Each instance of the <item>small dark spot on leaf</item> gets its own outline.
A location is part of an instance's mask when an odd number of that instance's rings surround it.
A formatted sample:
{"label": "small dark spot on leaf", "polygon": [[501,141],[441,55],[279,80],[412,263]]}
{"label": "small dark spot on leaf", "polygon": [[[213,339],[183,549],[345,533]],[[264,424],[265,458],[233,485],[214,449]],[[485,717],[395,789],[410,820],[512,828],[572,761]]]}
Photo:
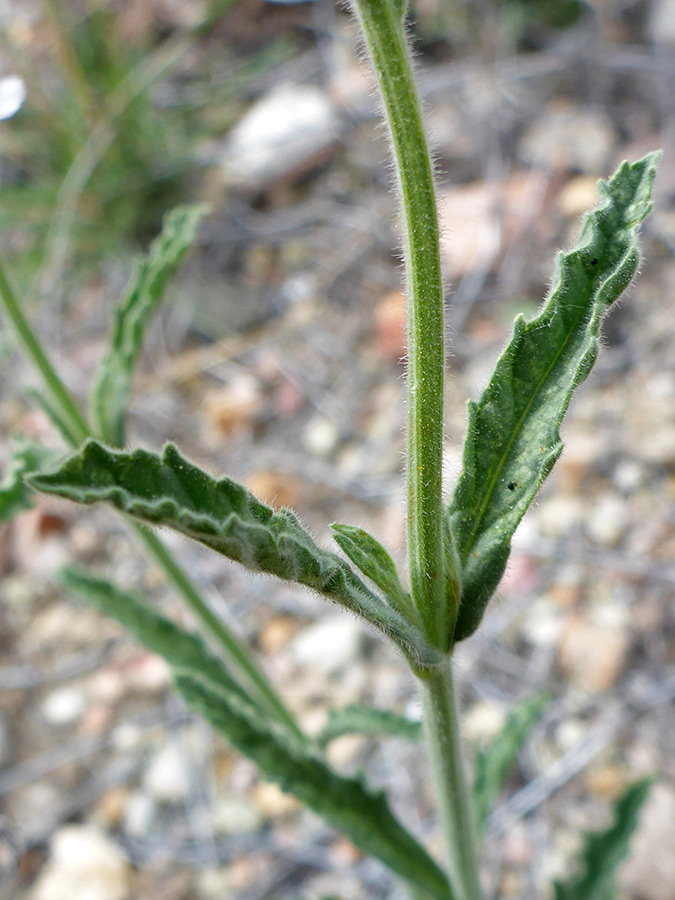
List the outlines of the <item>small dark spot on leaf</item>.
{"label": "small dark spot on leaf", "polygon": [[593,266],[597,265],[599,261],[597,258],[593,258],[591,261],[591,265]]}
{"label": "small dark spot on leaf", "polygon": [[510,481],[507,486],[509,490],[513,491],[518,487],[518,483],[516,482]]}

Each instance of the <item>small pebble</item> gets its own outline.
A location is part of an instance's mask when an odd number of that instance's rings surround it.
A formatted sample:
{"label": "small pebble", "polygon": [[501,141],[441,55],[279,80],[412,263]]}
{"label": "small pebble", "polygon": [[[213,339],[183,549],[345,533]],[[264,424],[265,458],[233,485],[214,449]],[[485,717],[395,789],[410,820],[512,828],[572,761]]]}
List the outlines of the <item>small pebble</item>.
{"label": "small pebble", "polygon": [[130,867],[122,851],[102,831],[86,825],[67,825],[58,830],[51,841],[49,860],[38,878],[31,895],[31,900],[102,900],[130,900]]}
{"label": "small pebble", "polygon": [[337,428],[333,421],[322,416],[317,416],[310,420],[305,427],[302,438],[305,449],[314,456],[325,457],[330,456],[335,449],[339,439],[339,433]]}
{"label": "small pebble", "polygon": [[217,798],[211,813],[211,822],[214,832],[218,835],[232,835],[252,833],[258,830],[264,821],[261,811],[241,796],[231,793]]}
{"label": "small pebble", "polygon": [[358,658],[363,638],[363,627],[353,618],[331,616],[303,629],[291,643],[291,651],[293,658],[297,664],[317,669],[326,674],[334,674]]}
{"label": "small pebble", "polygon": [[51,692],[42,703],[41,712],[46,722],[53,727],[61,727],[73,724],[80,718],[86,707],[86,701],[83,693],[75,688],[65,687]]}
{"label": "small pebble", "polygon": [[192,780],[188,761],[181,749],[173,744],[168,744],[160,749],[152,758],[146,770],[143,780],[143,786],[149,795],[159,802],[169,804],[176,804],[184,800],[189,796],[192,786]]}
{"label": "small pebble", "polygon": [[147,837],[151,829],[157,813],[157,804],[153,798],[142,791],[136,791],[129,799],[125,807],[122,818],[123,831],[130,837],[138,839]]}

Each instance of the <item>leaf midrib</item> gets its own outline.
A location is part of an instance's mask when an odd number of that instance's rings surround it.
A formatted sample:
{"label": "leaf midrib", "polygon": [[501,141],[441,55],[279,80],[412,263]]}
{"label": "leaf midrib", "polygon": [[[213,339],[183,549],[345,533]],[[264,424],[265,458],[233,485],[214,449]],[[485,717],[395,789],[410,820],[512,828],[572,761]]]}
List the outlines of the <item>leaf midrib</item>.
{"label": "leaf midrib", "polygon": [[[474,526],[465,545],[465,549],[462,555],[462,563],[465,563],[475,543],[476,537],[482,523],[488,505],[491,499],[500,474],[503,469],[515,441],[522,427],[523,423],[543,385],[568,345],[587,307],[587,301],[574,323],[561,347],[546,371],[538,382],[522,414],[518,420],[508,444],[494,473],[493,477],[489,480],[486,495],[477,515]],[[587,300],[597,293],[598,289],[588,291]],[[526,324],[526,327],[536,326],[536,319]],[[625,253],[620,260],[619,265],[625,256]],[[542,311],[541,318],[546,314]],[[557,419],[558,425],[561,419]]]}

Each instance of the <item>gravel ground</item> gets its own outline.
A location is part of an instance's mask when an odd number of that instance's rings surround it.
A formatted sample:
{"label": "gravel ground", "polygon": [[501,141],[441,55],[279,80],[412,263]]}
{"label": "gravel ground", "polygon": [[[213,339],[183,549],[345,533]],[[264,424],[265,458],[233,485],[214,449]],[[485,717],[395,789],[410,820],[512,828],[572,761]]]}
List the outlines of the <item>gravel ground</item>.
{"label": "gravel ground", "polygon": [[[467,401],[483,387],[517,312],[533,313],[546,290],[555,250],[573,240],[581,212],[595,202],[595,179],[656,146],[665,147],[653,214],[645,225],[642,276],[607,322],[600,361],[573,401],[563,432],[566,451],[516,536],[508,572],[479,632],[457,651],[465,743],[472,753],[494,735],[515,703],[545,689],[552,697],[487,828],[484,875],[488,898],[544,899],[552,877],[569,869],[581,830],[605,825],[611,803],[627,784],[648,773],[660,773],[621,879],[620,900],[675,900],[675,619],[672,600],[675,583],[675,315],[673,102],[675,83],[675,4],[604,2],[576,28],[507,37],[491,4],[458,4],[457,21],[432,0],[420,5],[419,78],[436,153],[448,292],[447,491],[459,467]],[[274,36],[298,28],[306,35],[300,50],[243,95],[238,123],[213,147],[194,194],[217,198],[195,250],[151,331],[131,408],[131,442],[154,448],[175,440],[190,458],[243,480],[266,502],[293,506],[327,547],[330,520],[363,524],[403,560],[404,344],[397,229],[386,152],[369,82],[348,18],[327,3],[282,9],[244,1],[223,20],[222,40],[234,40],[260,21]],[[126,638],[116,626],[62,594],[52,578],[58,565],[74,559],[149,595],[166,612],[189,624],[181,605],[114,516],[42,499],[0,533],[0,896],[22,900],[191,900],[340,897],[349,900],[404,897],[387,873],[279,791],[189,714],[170,689],[165,665]],[[420,708],[404,662],[362,625],[307,593],[254,576],[168,533],[165,539],[203,588],[214,607],[250,641],[269,675],[309,730],[320,728],[328,708],[363,701],[416,716]],[[104,345],[106,326],[126,266],[112,261],[57,308],[43,304],[37,323],[68,382],[83,400]],[[440,849],[423,750],[404,742],[345,736],[329,752],[341,771],[365,770],[371,784],[386,787],[395,810],[433,848]],[[6,457],[14,433],[56,441],[49,425],[20,392],[33,379],[20,355],[6,353],[0,375],[0,452]],[[432,31],[453,26],[454,41]]]}

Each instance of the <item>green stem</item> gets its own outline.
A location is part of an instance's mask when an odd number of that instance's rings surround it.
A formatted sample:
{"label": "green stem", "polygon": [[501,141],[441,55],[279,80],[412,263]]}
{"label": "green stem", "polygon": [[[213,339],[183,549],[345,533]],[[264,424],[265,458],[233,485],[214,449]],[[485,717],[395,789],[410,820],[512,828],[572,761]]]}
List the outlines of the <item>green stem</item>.
{"label": "green stem", "polygon": [[[408,469],[408,549],[412,598],[431,643],[449,653],[459,600],[458,565],[444,523],[442,505],[442,471],[444,352],[444,315],[438,222],[432,168],[402,20],[406,4],[395,0],[352,0],[376,73],[392,142],[394,162],[401,197],[408,296],[408,356],[409,398],[407,459]],[[458,900],[481,900],[473,814],[463,772],[449,655],[438,667],[417,672],[424,697],[425,726],[444,836],[451,884]]]}
{"label": "green stem", "polygon": [[42,346],[23,313],[21,306],[0,262],[0,295],[7,313],[23,346],[37,368],[54,400],[59,407],[73,434],[82,443],[89,435],[89,428],[82,414],[73,399],[68,389],[58,375],[47,356]]}
{"label": "green stem", "polygon": [[408,334],[408,438],[407,461],[408,509],[408,549],[412,599],[419,613],[429,640],[445,651],[449,647],[456,610],[447,607],[456,603],[456,598],[447,596],[444,560],[444,541],[442,514],[442,451],[443,429],[444,331],[443,290],[440,261],[438,221],[431,164],[413,77],[411,61],[402,23],[400,5],[390,0],[353,0],[375,70],[386,113],[401,199],[407,284]]}
{"label": "green stem", "polygon": [[[287,726],[295,736],[305,743],[307,739],[282,701],[239,640],[211,610],[203,600],[192,581],[160,539],[146,527],[133,523],[134,529],[150,554],[163,570],[169,580],[178,590],[203,626],[211,633],[225,651],[227,657],[246,678],[263,709]],[[69,428],[66,438],[75,446],[93,436],[90,428],[67,388],[61,380],[47,356],[42,345],[25,316],[0,261],[0,299],[27,353],[41,374]]]}
{"label": "green stem", "polygon": [[290,729],[296,738],[306,743],[306,738],[293,717],[254,662],[246,649],[233,634],[205,603],[192,582],[167,548],[154,532],[142,525],[134,523],[134,529],[154,559],[160,564],[166,575],[187,601],[193,611],[225,650],[229,659],[245,677],[266,710]]}
{"label": "green stem", "polygon": [[423,695],[425,718],[425,728],[434,784],[438,798],[450,880],[459,900],[482,900],[482,891],[479,883],[476,832],[473,811],[462,762],[460,738],[451,663],[448,657],[441,665],[427,674],[420,682]]}

